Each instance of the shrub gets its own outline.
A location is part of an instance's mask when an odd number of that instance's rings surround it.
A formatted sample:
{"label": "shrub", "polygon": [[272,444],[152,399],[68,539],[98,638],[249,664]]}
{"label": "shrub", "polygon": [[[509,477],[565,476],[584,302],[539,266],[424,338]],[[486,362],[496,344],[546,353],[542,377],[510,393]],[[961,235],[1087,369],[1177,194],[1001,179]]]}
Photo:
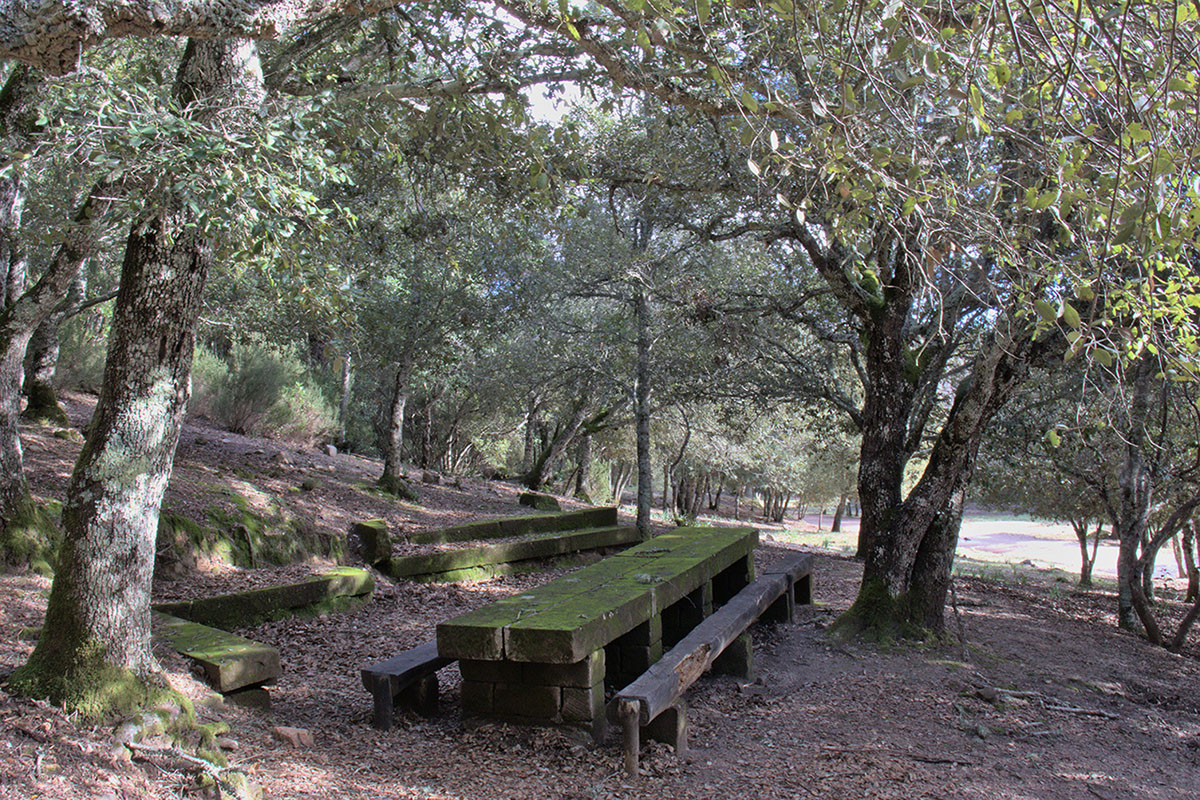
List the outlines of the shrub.
{"label": "shrub", "polygon": [[303,447],[311,447],[334,436],[337,431],[337,418],[336,411],[318,389],[304,381],[299,381],[283,389],[275,403],[270,407],[258,428],[259,435],[290,442]]}

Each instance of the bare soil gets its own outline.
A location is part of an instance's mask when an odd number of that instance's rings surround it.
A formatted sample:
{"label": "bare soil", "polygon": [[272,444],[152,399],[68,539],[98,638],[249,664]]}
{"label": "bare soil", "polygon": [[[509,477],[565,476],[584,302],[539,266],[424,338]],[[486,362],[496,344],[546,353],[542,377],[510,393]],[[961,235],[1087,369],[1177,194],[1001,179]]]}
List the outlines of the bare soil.
{"label": "bare soil", "polygon": [[[655,744],[643,755],[644,774],[632,780],[623,774],[616,736],[597,748],[575,731],[490,724],[465,728],[459,720],[458,675],[454,666],[441,672],[443,703],[434,718],[403,717],[391,732],[369,727],[370,701],[359,679],[360,667],[430,639],[437,622],[563,574],[570,566],[451,586],[392,582],[380,576],[372,602],[357,612],[265,624],[239,633],[279,647],[285,669],[266,712],[227,705],[199,710],[201,717],[231,725],[229,759],[275,798],[572,798],[952,798],[1193,800],[1200,796],[1200,653],[1171,654],[1115,629],[1112,593],[1080,590],[1052,579],[1014,584],[974,578],[957,579],[958,615],[948,611],[948,628],[966,639],[886,646],[833,642],[825,628],[854,598],[860,565],[840,554],[817,552],[816,604],[794,623],[755,628],[756,681],[708,676],[688,692],[691,750],[681,755]],[[199,517],[236,481],[277,499],[329,532],[343,532],[355,520],[382,516],[397,530],[418,530],[519,511],[514,485],[467,479],[460,486],[421,486],[422,505],[398,503],[363,489],[378,474],[379,463],[352,456],[305,452],[220,431],[197,419],[188,425],[166,507]],[[0,798],[198,798],[194,767],[168,753],[142,753],[130,762],[123,747],[113,747],[112,726],[89,727],[46,705],[0,693]],[[30,575],[0,575],[0,673],[8,673],[27,657],[44,611],[48,580]],[[155,588],[159,597],[177,597],[289,582],[325,566],[316,563],[261,570],[226,569],[186,574]],[[61,498],[78,445],[31,427],[25,445],[33,485],[44,498]],[[199,699],[208,694],[181,658],[164,650],[158,654],[173,683]],[[276,725],[309,729],[316,743],[294,748],[271,735]],[[764,563],[795,545],[765,542],[757,557]],[[73,398],[72,419],[81,426],[91,406],[85,398]],[[308,476],[319,476],[322,485],[311,492],[292,491]],[[1168,614],[1179,616],[1182,607],[1164,601]]]}

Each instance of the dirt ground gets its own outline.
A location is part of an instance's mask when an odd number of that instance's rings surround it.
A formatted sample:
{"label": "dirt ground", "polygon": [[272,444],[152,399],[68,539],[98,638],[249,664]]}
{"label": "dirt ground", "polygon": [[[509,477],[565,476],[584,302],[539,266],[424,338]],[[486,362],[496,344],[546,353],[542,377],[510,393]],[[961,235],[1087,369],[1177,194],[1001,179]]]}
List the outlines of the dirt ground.
{"label": "dirt ground", "polygon": [[[442,704],[433,718],[404,717],[387,733],[369,727],[371,702],[359,679],[359,668],[432,638],[436,622],[561,575],[567,567],[455,585],[395,584],[381,577],[371,603],[357,612],[265,624],[239,633],[279,647],[284,667],[269,710],[200,707],[202,718],[228,722],[228,756],[273,798],[440,798],[451,800],[542,798],[952,798],[1193,800],[1200,796],[1200,652],[1172,655],[1114,627],[1114,596],[1050,580],[1014,584],[968,577],[956,580],[958,615],[948,611],[948,628],[965,634],[965,642],[876,646],[831,642],[824,630],[854,598],[860,565],[838,553],[817,553],[815,606],[790,624],[755,628],[756,681],[707,676],[689,691],[690,750],[682,755],[656,744],[643,753],[644,774],[631,781],[622,771],[617,736],[598,748],[574,731],[460,723],[457,668],[442,671]],[[342,531],[355,519],[384,515],[395,529],[414,530],[487,515],[516,513],[515,486],[472,480],[454,486],[422,486],[422,506],[394,503],[358,488],[378,471],[377,463],[351,456],[305,453],[218,431],[198,421],[189,427],[167,507],[193,513],[219,501],[219,489],[233,479],[247,481],[330,531]],[[110,727],[87,727],[48,706],[0,693],[0,798],[197,798],[194,767],[165,753],[146,753],[128,762]],[[29,574],[0,576],[0,675],[21,664],[34,645],[31,629],[41,624],[49,581]],[[43,497],[60,497],[77,446],[39,429],[28,431],[27,451],[33,485]],[[201,594],[223,587],[288,582],[323,565],[307,564],[269,570],[236,570],[187,576],[155,589],[159,596]],[[159,653],[174,683],[198,698],[206,695],[182,658]],[[296,748],[272,737],[276,725],[309,729],[315,744]],[[766,541],[757,554],[760,564],[795,546]],[[308,494],[288,491],[313,473],[322,476],[322,487]],[[79,424],[87,414],[86,401],[72,409]]]}

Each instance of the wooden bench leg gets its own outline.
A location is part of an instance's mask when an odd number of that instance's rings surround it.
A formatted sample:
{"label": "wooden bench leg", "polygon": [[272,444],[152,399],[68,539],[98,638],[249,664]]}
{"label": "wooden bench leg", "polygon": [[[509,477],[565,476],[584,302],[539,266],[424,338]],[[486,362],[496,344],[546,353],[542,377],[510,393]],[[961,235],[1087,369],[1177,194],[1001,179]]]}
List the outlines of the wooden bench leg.
{"label": "wooden bench leg", "polygon": [[639,773],[640,739],[639,733],[640,725],[640,707],[637,702],[628,700],[621,700],[618,708],[619,716],[623,730],[623,746],[625,770],[628,775],[636,777]]}
{"label": "wooden bench leg", "polygon": [[389,730],[392,724],[393,698],[391,689],[390,680],[386,678],[375,679],[370,689],[373,699],[373,716],[372,723],[373,727],[379,730]]}
{"label": "wooden bench leg", "polygon": [[645,727],[646,738],[669,744],[679,756],[687,752],[687,726],[686,701],[681,697],[674,704],[663,711]]}

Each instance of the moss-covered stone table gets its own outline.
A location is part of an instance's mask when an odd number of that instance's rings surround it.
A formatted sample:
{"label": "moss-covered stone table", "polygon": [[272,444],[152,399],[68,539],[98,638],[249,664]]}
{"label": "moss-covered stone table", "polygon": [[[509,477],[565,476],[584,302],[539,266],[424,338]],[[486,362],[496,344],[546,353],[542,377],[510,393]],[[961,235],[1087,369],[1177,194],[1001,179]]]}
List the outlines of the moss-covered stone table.
{"label": "moss-covered stone table", "polygon": [[753,579],[753,551],[758,539],[754,529],[692,527],[659,536],[535,589],[449,620],[437,627],[437,648],[440,657],[458,659],[463,678],[462,699],[464,715],[535,724],[565,724],[588,728],[598,740],[604,738],[604,686],[619,688],[638,676],[691,629]]}

